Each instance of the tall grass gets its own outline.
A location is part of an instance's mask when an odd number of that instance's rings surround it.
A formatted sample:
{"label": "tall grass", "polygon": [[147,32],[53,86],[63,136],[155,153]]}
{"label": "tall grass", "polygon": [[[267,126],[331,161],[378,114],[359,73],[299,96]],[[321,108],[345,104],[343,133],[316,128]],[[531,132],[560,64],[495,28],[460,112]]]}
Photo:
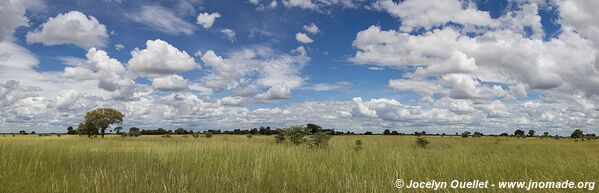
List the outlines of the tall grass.
{"label": "tall grass", "polygon": [[[569,180],[574,181],[593,181],[599,179],[599,141],[575,142],[571,140],[498,138],[429,137],[430,144],[425,148],[416,148],[415,137],[383,136],[335,136],[327,148],[317,149],[287,144],[277,144],[272,136],[255,136],[249,141],[246,136],[215,135],[211,138],[143,136],[138,138],[124,138],[116,136],[108,136],[104,139],[91,139],[76,136],[48,137],[21,136],[0,138],[0,192],[178,192],[367,192],[401,192],[393,186],[396,179],[450,181],[456,179],[461,180],[520,181],[536,180],[551,181]],[[362,151],[354,151],[357,138],[364,142]],[[472,192],[503,192],[496,189],[472,190]],[[542,192],[563,192],[564,190],[543,190]],[[408,192],[428,192],[431,190],[412,190]],[[454,192],[457,190],[448,189],[443,191]]]}

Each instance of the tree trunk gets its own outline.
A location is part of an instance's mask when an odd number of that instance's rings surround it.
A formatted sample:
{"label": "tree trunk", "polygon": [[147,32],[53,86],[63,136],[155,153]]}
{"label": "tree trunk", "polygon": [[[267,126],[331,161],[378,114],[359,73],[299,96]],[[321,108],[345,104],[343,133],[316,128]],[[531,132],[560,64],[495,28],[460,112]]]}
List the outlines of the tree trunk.
{"label": "tree trunk", "polygon": [[102,138],[104,138],[105,133],[105,129],[103,129],[102,128],[101,133]]}

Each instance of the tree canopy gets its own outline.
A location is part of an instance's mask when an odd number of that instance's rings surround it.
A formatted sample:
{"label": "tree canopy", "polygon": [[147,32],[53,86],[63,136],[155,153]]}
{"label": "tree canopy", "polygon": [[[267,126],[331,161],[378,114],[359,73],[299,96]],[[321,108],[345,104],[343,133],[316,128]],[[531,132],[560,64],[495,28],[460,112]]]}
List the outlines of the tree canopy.
{"label": "tree canopy", "polygon": [[93,135],[97,135],[99,132],[103,138],[105,134],[105,130],[114,124],[121,124],[123,121],[124,115],[120,112],[114,109],[110,108],[99,108],[93,110],[86,113],[84,122],[79,125],[79,130],[91,137]]}

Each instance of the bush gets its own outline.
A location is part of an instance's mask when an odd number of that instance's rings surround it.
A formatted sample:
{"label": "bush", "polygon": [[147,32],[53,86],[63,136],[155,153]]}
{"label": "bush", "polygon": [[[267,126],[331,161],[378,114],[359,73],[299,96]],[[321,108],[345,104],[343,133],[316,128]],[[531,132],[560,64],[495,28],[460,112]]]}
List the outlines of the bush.
{"label": "bush", "polygon": [[280,129],[278,129],[277,132],[276,136],[275,134],[275,139],[276,143],[282,143],[284,142],[286,138],[285,139],[285,134],[284,130]]}
{"label": "bush", "polygon": [[245,136],[249,139],[250,139],[254,136],[251,134],[249,134]]}
{"label": "bush", "polygon": [[422,148],[426,148],[427,145],[431,143],[427,140],[427,139],[419,137],[418,139],[417,137],[416,144],[417,146]]}
{"label": "bush", "polygon": [[61,137],[61,134],[57,134],[57,137]]}
{"label": "bush", "polygon": [[362,150],[363,148],[363,142],[359,139],[357,140],[356,140],[354,148],[354,150],[358,152]]}
{"label": "bush", "polygon": [[327,132],[317,132],[310,136],[311,138],[311,145],[313,145],[315,147],[320,147],[320,148],[328,146],[328,142],[331,138],[332,136]]}
{"label": "bush", "polygon": [[172,136],[170,134],[166,134],[161,137],[167,138],[170,138]]}
{"label": "bush", "polygon": [[199,134],[193,134],[191,135],[195,138],[199,138]]}
{"label": "bush", "polygon": [[292,143],[296,145],[300,145],[305,141],[304,137],[306,134],[304,128],[297,126],[299,127],[292,127],[286,130],[286,132],[285,132],[287,137]]}
{"label": "bush", "polygon": [[207,138],[210,138],[214,135],[210,132],[206,132],[205,135]]}

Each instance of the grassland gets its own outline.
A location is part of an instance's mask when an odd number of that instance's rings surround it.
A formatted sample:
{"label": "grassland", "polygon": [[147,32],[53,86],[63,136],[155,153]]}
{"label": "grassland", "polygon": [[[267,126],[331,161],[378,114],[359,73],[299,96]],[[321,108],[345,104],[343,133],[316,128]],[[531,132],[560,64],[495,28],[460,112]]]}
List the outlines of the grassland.
{"label": "grassland", "polygon": [[[311,149],[306,146],[296,146],[288,144],[275,144],[273,136],[255,136],[249,140],[246,136],[219,135],[209,138],[144,136],[137,138],[124,138],[112,135],[104,139],[89,139],[77,136],[11,136],[0,137],[0,193],[23,192],[218,192],[402,192],[393,185],[396,179],[430,180],[445,181],[457,180],[524,181],[532,180],[545,181],[596,181],[599,177],[599,140],[576,142],[572,139],[502,138],[487,137],[477,138],[445,137],[427,137],[431,143],[426,149],[416,147],[414,137],[401,136],[335,136],[327,149]],[[353,146],[358,138],[364,142],[364,150],[356,152]],[[507,192],[499,189],[484,189],[467,192]],[[403,190],[403,192],[431,192],[431,190]],[[538,192],[563,192],[567,190],[543,190]],[[440,192],[456,192],[464,190],[447,189]],[[570,190],[566,192],[590,192],[587,190]]]}

